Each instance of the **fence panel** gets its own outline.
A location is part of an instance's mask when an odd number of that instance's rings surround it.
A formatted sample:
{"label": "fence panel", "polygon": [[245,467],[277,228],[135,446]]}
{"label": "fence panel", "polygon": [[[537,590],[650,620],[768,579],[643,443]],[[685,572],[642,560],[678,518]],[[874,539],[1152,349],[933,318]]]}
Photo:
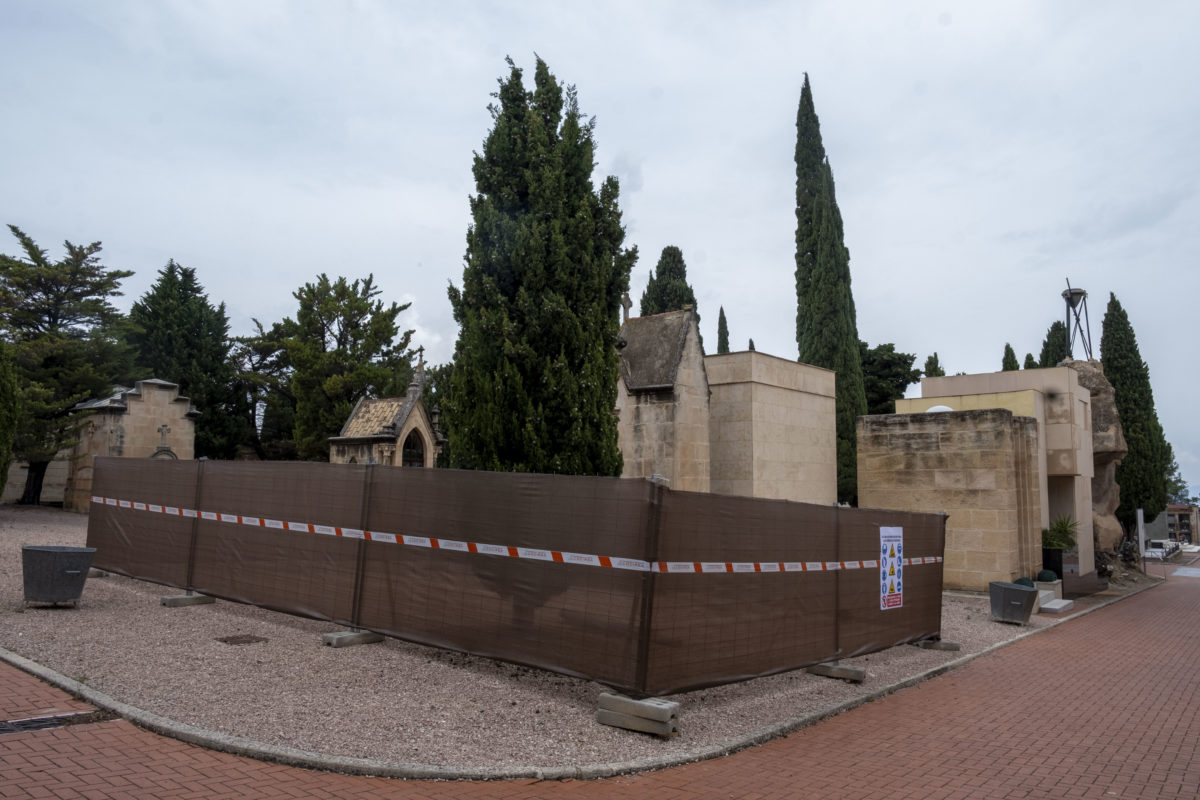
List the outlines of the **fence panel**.
{"label": "fence panel", "polygon": [[[341,622],[417,642],[513,661],[590,679],[636,694],[659,695],[770,674],[936,635],[939,629],[945,517],[915,513],[842,509],[771,500],[671,491],[637,480],[304,463],[198,462],[98,459],[88,543],[98,548],[95,564],[124,574],[300,615]],[[902,528],[905,557],[936,557],[937,562],[904,567],[903,605],[881,611],[879,570],[863,563],[880,559],[880,527]]]}

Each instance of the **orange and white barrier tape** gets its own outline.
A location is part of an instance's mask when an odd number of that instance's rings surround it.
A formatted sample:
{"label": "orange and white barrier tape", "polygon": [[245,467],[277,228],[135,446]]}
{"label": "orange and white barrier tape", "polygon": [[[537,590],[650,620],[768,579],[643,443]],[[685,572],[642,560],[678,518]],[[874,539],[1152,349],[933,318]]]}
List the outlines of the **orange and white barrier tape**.
{"label": "orange and white barrier tape", "polygon": [[[561,551],[470,542],[430,537],[424,537],[214,512],[92,496],[91,503],[126,509],[211,521],[292,532],[308,533],[435,549],[535,560],[666,574],[824,572],[879,568],[879,560],[792,562],[702,562],[648,561],[621,557],[584,554]],[[903,558],[903,565],[937,564],[944,560],[941,556]]]}

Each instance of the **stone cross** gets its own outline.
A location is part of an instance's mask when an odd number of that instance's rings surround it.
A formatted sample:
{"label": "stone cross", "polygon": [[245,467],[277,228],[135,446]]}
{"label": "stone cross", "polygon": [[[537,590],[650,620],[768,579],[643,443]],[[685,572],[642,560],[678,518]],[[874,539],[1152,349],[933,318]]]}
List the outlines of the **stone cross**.
{"label": "stone cross", "polygon": [[423,373],[424,369],[424,361],[423,357],[424,349],[423,345],[417,348],[418,358],[418,371]]}
{"label": "stone cross", "polygon": [[629,318],[629,311],[632,306],[632,302],[628,293],[629,292],[625,292],[622,297],[621,302],[623,309],[623,322],[627,322]]}
{"label": "stone cross", "polygon": [[161,439],[160,448],[167,448],[166,436],[171,430],[165,423],[156,430],[161,434]]}

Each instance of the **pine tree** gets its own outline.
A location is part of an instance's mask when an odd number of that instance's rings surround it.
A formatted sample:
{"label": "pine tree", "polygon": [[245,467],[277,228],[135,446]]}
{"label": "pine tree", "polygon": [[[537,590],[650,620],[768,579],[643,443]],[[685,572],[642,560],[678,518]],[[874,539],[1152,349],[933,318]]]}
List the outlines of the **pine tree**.
{"label": "pine tree", "polygon": [[1039,367],[1037,361],[1031,353],[1027,353],[1024,362],[1023,368],[1027,370],[1030,369],[1035,369]]}
{"label": "pine tree", "polygon": [[718,326],[718,339],[717,350],[718,354],[722,354],[729,353],[729,337],[727,323],[722,305],[719,309]]}
{"label": "pine tree", "polygon": [[243,400],[236,391],[234,366],[230,358],[229,324],[224,305],[212,306],[193,269],[170,260],[151,289],[131,308],[130,319],[134,326],[128,339],[135,350],[140,375],[175,382],[201,414],[196,421],[195,452],[198,457],[230,459],[236,455],[238,445],[250,440]]}
{"label": "pine tree", "polygon": [[940,363],[937,352],[935,352],[927,357],[923,371],[924,377],[940,377],[946,374]]}
{"label": "pine tree", "polygon": [[1117,467],[1115,478],[1120,490],[1120,504],[1115,514],[1129,535],[1136,522],[1136,510],[1142,507],[1146,522],[1152,521],[1166,507],[1171,454],[1155,409],[1148,365],[1142,360],[1134,332],[1127,315],[1115,295],[1111,294],[1103,321],[1101,348],[1103,372],[1113,386],[1118,416],[1129,451]]}
{"label": "pine tree", "polygon": [[582,118],[573,86],[563,91],[542,60],[537,60],[533,92],[524,89],[521,70],[509,59],[509,77],[500,81],[497,104],[489,106],[494,124],[473,164],[477,194],[470,199],[472,216],[461,289],[452,286],[448,293],[460,328],[444,411],[451,465],[463,468],[619,476],[622,465],[612,410],[616,402],[618,309],[637,251],[624,249],[617,179],[608,177],[597,191],[590,180],[594,166],[594,121]]}
{"label": "pine tree", "polygon": [[1054,367],[1067,358],[1068,354],[1067,330],[1064,321],[1055,321],[1048,330],[1042,346],[1039,362],[1039,366],[1043,368]]}
{"label": "pine tree", "polygon": [[[382,292],[374,285],[373,274],[349,283],[343,275],[333,282],[323,273],[315,283],[306,284],[293,294],[300,305],[295,320],[285,319],[278,327],[290,372],[290,391],[294,401],[294,440],[299,458],[310,460],[329,460],[329,437],[336,436],[356,404],[363,396],[387,396],[403,393],[411,377],[411,355],[407,350],[413,330],[400,333],[396,317],[411,304],[385,306],[377,297]],[[275,410],[286,414],[286,403]]]}
{"label": "pine tree", "polygon": [[20,388],[19,413],[13,456],[30,464],[20,504],[38,504],[46,469],[58,451],[75,443],[80,417],[72,411],[76,403],[106,394],[114,383],[128,381],[132,364],[130,352],[123,342],[127,321],[113,306],[110,299],[120,295],[120,282],[134,273],[108,268],[99,263],[100,242],[80,246],[65,241],[66,256],[57,261],[50,261],[46,252],[16,226],[8,226],[24,250],[24,259],[0,255],[0,322],[3,338],[12,345],[12,357]]}
{"label": "pine tree", "polygon": [[1020,368],[1020,364],[1017,359],[1015,352],[1010,344],[1006,343],[1002,363],[1002,371],[1018,371]]}

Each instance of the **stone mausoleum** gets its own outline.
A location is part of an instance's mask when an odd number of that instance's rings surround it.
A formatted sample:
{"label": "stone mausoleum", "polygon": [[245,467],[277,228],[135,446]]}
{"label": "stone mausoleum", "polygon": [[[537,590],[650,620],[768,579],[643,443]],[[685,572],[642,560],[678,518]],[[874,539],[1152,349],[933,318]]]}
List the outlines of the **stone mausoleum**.
{"label": "stone mausoleum", "polygon": [[[156,379],[136,381],[133,387],[115,387],[110,395],[78,404],[74,409],[84,415],[75,447],[59,453],[49,467],[43,480],[42,503],[62,502],[66,509],[87,512],[90,503],[93,465],[96,456],[147,458],[192,459],[194,455],[195,419],[200,416],[187,397],[180,396],[178,384]],[[3,493],[3,502],[16,502],[23,492],[28,469],[26,463],[13,463]]]}
{"label": "stone mausoleum", "polygon": [[424,371],[422,363],[403,397],[365,398],[359,400],[337,437],[330,437],[330,463],[353,463],[432,468],[441,447],[434,418],[423,403]]}
{"label": "stone mausoleum", "polygon": [[836,503],[836,446],[833,372],[754,351],[705,356],[700,343],[695,312],[686,310],[626,319],[619,335],[620,367],[617,404],[619,441],[624,463],[623,477],[664,477],[672,489],[782,499],[822,504]]}
{"label": "stone mausoleum", "polygon": [[945,582],[949,588],[986,590],[989,581],[1033,577],[1041,567],[1040,531],[1064,515],[1079,523],[1077,553],[1066,570],[1083,577],[1094,573],[1093,500],[1094,466],[1091,394],[1072,366],[923,379],[921,398],[897,400],[897,414],[859,418],[859,506],[948,513]]}

